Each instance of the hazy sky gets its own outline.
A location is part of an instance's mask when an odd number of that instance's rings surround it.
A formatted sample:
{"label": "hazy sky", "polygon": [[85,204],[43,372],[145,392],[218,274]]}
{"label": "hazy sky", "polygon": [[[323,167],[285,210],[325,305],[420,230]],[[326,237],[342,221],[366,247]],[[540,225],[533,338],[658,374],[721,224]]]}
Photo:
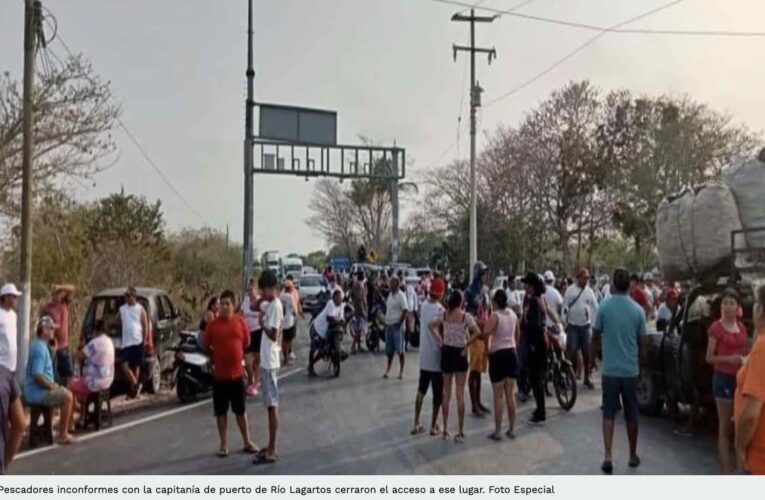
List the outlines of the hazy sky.
{"label": "hazy sky", "polygon": [[[456,137],[458,115],[462,106],[463,125],[468,121],[465,54],[454,63],[450,45],[467,41],[467,24],[450,22],[451,15],[460,8],[426,0],[255,0],[255,30],[256,100],[338,110],[339,142],[356,144],[359,133],[387,146],[395,139],[413,163],[410,173],[468,154],[468,135],[462,130],[460,145],[439,158]],[[180,192],[203,213],[208,224],[224,230],[228,223],[233,239],[242,240],[242,153],[246,49],[246,0],[48,0],[43,3],[57,16],[61,37],[74,52],[85,52],[100,75],[112,82],[113,91],[124,107],[123,119]],[[481,111],[480,129],[490,131],[503,122],[515,124],[551,91],[571,80],[588,79],[604,90],[625,86],[637,93],[685,93],[731,115],[756,130],[765,130],[765,68],[762,60],[765,38],[718,38],[608,34],[529,87]],[[478,43],[497,48],[498,58],[489,68],[481,57],[477,70],[486,102],[510,90],[593,36],[593,32],[505,16],[491,24],[478,26]],[[305,252],[326,246],[304,223],[313,183],[300,178],[255,176],[255,248]],[[205,224],[172,194],[121,131],[116,132],[120,158],[115,166],[97,177],[93,190],[78,189],[79,198],[90,199],[125,187],[127,191],[162,200],[170,229]],[[761,31],[765,8],[763,0],[687,0],[629,27],[672,29]],[[666,0],[533,0],[518,11],[607,27],[669,2]],[[23,0],[0,0],[0,68],[20,77],[22,60]],[[517,0],[488,0],[482,5],[506,9],[523,2]],[[65,50],[54,42],[53,49],[61,56]]]}

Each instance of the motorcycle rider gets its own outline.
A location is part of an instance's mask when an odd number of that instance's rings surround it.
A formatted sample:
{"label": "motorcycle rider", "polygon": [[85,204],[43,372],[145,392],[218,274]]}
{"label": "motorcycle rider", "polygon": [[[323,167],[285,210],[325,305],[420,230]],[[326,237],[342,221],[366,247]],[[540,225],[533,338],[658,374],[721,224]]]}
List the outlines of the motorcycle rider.
{"label": "motorcycle rider", "polygon": [[310,332],[311,342],[309,357],[308,375],[311,377],[317,376],[314,370],[314,365],[318,353],[325,342],[333,342],[336,327],[344,327],[345,323],[344,317],[343,296],[341,290],[335,290],[332,296],[332,300],[328,301],[321,313],[316,318],[312,323]]}

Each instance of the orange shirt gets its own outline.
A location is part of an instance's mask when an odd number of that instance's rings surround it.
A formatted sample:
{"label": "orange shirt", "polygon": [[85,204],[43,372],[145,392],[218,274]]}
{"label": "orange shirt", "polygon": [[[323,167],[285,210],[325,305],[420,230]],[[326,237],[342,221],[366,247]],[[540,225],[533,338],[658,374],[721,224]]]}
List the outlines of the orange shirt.
{"label": "orange shirt", "polygon": [[[765,335],[758,335],[747,360],[739,372],[737,378],[737,386],[734,404],[734,418],[738,420],[741,406],[745,395],[755,398],[761,404],[765,403]],[[747,449],[747,465],[753,474],[765,475],[765,408],[761,413],[754,435]]]}
{"label": "orange shirt", "polygon": [[236,380],[242,377],[244,373],[242,363],[246,347],[250,344],[250,334],[246,323],[242,316],[234,315],[228,318],[220,316],[208,324],[204,336],[203,343],[206,350],[212,349],[213,373],[214,380],[229,381]]}

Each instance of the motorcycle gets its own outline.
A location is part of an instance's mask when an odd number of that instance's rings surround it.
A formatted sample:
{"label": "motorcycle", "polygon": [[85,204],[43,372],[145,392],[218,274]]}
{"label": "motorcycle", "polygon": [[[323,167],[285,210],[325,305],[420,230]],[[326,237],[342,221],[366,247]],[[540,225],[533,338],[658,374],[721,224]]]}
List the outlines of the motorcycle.
{"label": "motorcycle", "polygon": [[[340,373],[340,366],[342,361],[347,358],[347,354],[343,352],[341,347],[345,329],[344,325],[337,323],[330,326],[327,338],[320,342],[315,354],[315,361],[324,361],[328,363],[329,368],[332,372],[334,377],[339,377]],[[312,329],[312,324],[308,327]]]}
{"label": "motorcycle", "polygon": [[385,337],[385,313],[383,304],[378,303],[371,308],[370,319],[365,338],[365,345],[370,352],[374,352],[378,350],[380,346],[380,341],[384,341]]}
{"label": "motorcycle", "polygon": [[548,370],[545,383],[546,387],[552,385],[557,400],[560,406],[563,410],[568,411],[574,407],[577,396],[577,389],[576,378],[572,364],[565,356],[566,333],[562,332],[557,335],[552,334],[548,335],[550,345],[548,349]]}
{"label": "motorcycle", "polygon": [[180,333],[180,339],[178,345],[172,348],[175,353],[173,376],[173,383],[178,399],[183,403],[188,403],[194,401],[198,395],[210,391],[212,387],[212,365],[210,357],[202,351],[201,338],[202,332],[191,332],[185,331]]}

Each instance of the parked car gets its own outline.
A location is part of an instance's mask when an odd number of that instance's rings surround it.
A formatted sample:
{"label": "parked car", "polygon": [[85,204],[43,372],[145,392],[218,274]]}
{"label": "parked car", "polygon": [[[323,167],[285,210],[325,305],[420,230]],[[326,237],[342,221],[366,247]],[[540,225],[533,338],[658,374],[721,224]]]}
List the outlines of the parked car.
{"label": "parked car", "polygon": [[[171,349],[178,343],[180,331],[184,328],[180,311],[174,304],[166,290],[153,288],[137,287],[138,301],[146,310],[152,324],[152,330],[154,351],[152,355],[146,354],[141,372],[144,386],[151,393],[159,392],[163,373],[171,372],[174,367],[175,352]],[[83,321],[81,339],[89,338],[96,321],[103,320],[115,347],[115,381],[120,381],[123,375],[119,366],[121,362],[121,332],[116,323],[120,308],[125,302],[125,288],[115,288],[102,291],[92,297]]]}
{"label": "parked car", "polygon": [[320,307],[319,295],[326,286],[326,284],[322,276],[318,274],[303,274],[298,281],[298,289],[304,312],[313,313]]}

